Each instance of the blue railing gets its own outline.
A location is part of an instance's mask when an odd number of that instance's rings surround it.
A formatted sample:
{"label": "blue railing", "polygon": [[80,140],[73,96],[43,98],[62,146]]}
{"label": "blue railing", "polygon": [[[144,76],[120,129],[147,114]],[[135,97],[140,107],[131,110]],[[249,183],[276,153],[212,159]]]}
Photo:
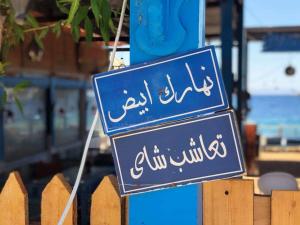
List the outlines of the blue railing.
{"label": "blue railing", "polygon": [[258,124],[258,132],[261,136],[268,137],[277,137],[289,139],[299,139],[300,141],[300,124],[279,124],[275,125],[263,124]]}

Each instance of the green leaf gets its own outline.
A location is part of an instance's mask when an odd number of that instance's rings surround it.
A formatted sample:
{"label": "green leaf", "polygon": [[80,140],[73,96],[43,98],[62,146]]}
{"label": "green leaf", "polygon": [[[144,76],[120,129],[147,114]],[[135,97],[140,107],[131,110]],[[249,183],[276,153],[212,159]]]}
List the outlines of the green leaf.
{"label": "green leaf", "polygon": [[100,4],[99,4],[101,0],[90,0],[90,2],[92,10],[96,23],[97,27],[99,27],[100,21]]}
{"label": "green leaf", "polygon": [[70,4],[74,1],[72,0],[58,0],[59,3],[64,4]]}
{"label": "green leaf", "polygon": [[28,14],[26,17],[26,20],[28,24],[34,28],[35,28],[39,27],[39,23],[38,22],[32,15]]}
{"label": "green leaf", "polygon": [[20,112],[23,114],[23,106],[18,97],[16,96],[14,96],[14,99],[17,106]]}
{"label": "green leaf", "polygon": [[45,39],[45,36],[48,34],[49,28],[46,28],[42,30],[39,34],[39,38],[41,41],[44,37]]}
{"label": "green leaf", "polygon": [[91,21],[88,16],[87,18],[86,16],[84,26],[86,33],[86,41],[91,42],[93,37],[93,26]]}
{"label": "green leaf", "polygon": [[77,0],[73,0],[71,6],[68,17],[67,22],[68,24],[72,24],[71,23],[79,7],[79,2],[81,1]]}
{"label": "green leaf", "polygon": [[71,29],[72,35],[72,36],[75,42],[78,42],[80,37],[80,33],[79,26],[72,26],[72,31]]}
{"label": "green leaf", "polygon": [[60,11],[66,14],[70,13],[69,12],[69,10],[66,6],[65,8],[65,3],[61,3],[63,2],[59,0],[56,0],[56,5]]}
{"label": "green leaf", "polygon": [[100,16],[101,14],[100,21],[100,31],[103,38],[105,42],[108,42],[110,39],[110,25],[111,13],[111,9],[109,4],[107,0],[101,0],[100,5]]}
{"label": "green leaf", "polygon": [[83,7],[79,7],[77,12],[72,22],[72,25],[74,25],[78,26],[81,22],[82,21],[87,17],[88,12],[89,8],[86,6],[81,6]]}
{"label": "green leaf", "polygon": [[83,20],[87,17],[89,9],[88,6],[79,6],[76,13],[71,22],[71,28],[72,36],[75,42],[78,42],[80,38],[80,30],[79,26]]}
{"label": "green leaf", "polygon": [[112,32],[115,33],[116,33],[117,29],[114,24],[111,18],[109,21],[109,26]]}
{"label": "green leaf", "polygon": [[30,84],[30,82],[28,81],[23,81],[19,83],[13,88],[13,92],[16,94],[26,89]]}
{"label": "green leaf", "polygon": [[106,26],[101,26],[100,24],[101,28],[100,31],[101,35],[103,38],[103,40],[105,41],[106,45],[110,39],[110,35],[109,28]]}
{"label": "green leaf", "polygon": [[39,36],[40,35],[35,34],[34,37],[34,39],[36,43],[40,49],[44,49],[44,45],[42,41]]}
{"label": "green leaf", "polygon": [[109,6],[108,0],[101,0],[100,3],[100,11],[103,22],[108,25],[109,23],[109,21],[111,17],[111,11],[110,4]]}
{"label": "green leaf", "polygon": [[24,41],[24,32],[22,28],[18,25],[17,24],[14,28],[14,29],[16,36],[17,39],[20,43],[20,41]]}
{"label": "green leaf", "polygon": [[58,21],[52,29],[52,32],[56,34],[56,37],[59,37],[61,33],[61,23],[59,20],[59,23]]}

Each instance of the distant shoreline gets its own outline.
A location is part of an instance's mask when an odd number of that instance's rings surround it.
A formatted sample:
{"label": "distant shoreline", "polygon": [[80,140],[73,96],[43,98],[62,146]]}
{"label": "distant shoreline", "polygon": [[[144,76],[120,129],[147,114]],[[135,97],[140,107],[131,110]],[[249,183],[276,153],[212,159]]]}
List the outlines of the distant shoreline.
{"label": "distant shoreline", "polygon": [[258,131],[262,136],[271,137],[281,137],[289,139],[300,139],[300,95],[290,95],[279,93],[275,95],[269,94],[260,95],[256,94],[250,96],[249,103],[250,111],[247,117],[246,121],[254,123],[258,125]]}

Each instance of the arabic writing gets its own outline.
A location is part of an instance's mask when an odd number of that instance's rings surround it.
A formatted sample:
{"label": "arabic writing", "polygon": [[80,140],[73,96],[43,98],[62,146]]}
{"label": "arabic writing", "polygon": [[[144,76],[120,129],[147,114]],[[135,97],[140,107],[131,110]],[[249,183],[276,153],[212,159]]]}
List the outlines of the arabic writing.
{"label": "arabic writing", "polygon": [[[153,157],[149,157],[149,155],[146,146],[143,147],[142,151],[139,152],[135,158],[134,167],[130,169],[130,174],[133,179],[139,179],[142,175],[144,171],[145,166],[147,166],[153,171],[161,170],[166,169],[171,166],[177,167],[180,173],[184,172],[183,171],[183,166],[186,164],[192,164],[202,162],[206,159],[209,160],[213,160],[217,157],[224,158],[227,156],[227,149],[222,139],[223,138],[222,134],[217,134],[215,139],[209,144],[207,148],[202,135],[201,133],[199,136],[199,145],[197,148],[196,143],[193,137],[190,138],[189,149],[187,150],[183,150],[181,156],[177,156],[175,160],[172,156],[167,156],[164,154],[160,154],[160,150],[158,146],[154,144],[153,151]],[[171,151],[171,149],[167,149],[167,153]]]}
{"label": "arabic writing", "polygon": [[[191,82],[191,86],[186,87],[181,95],[176,91],[172,83],[170,74],[166,74],[166,78],[168,85],[162,89],[163,91],[159,94],[158,99],[161,104],[165,105],[175,100],[175,102],[179,104],[182,103],[186,95],[190,92],[202,93],[206,96],[211,96],[211,89],[213,88],[214,84],[210,76],[204,76],[203,83],[201,87],[197,86],[196,81],[195,83],[194,75],[188,63],[185,63],[185,68],[187,72],[189,78]],[[149,86],[146,80],[143,80],[144,83],[146,94],[142,92],[139,93],[141,100],[137,101],[134,97],[128,97],[126,101],[122,106],[123,112],[119,115],[112,115],[112,111],[108,111],[108,117],[111,122],[115,123],[119,122],[126,116],[128,111],[135,108],[142,107],[142,108],[139,112],[140,117],[150,111],[148,104],[147,106],[148,100],[150,105],[154,104],[153,103],[153,98],[149,88]],[[125,88],[122,93],[127,96],[128,92]],[[200,69],[203,72],[207,69],[203,66],[201,66]]]}

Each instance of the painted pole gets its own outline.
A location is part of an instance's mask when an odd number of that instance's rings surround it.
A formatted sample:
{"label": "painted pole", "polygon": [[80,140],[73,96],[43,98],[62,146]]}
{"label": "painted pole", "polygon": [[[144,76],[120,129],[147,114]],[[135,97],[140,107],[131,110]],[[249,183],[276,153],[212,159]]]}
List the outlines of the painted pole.
{"label": "painted pole", "polygon": [[[190,50],[196,49],[204,46],[205,38],[205,0],[132,0],[130,3],[130,58],[131,64],[140,63],[176,53],[181,53]],[[129,213],[128,221],[129,225],[139,225],[143,224],[148,225],[163,225],[170,224],[174,225],[181,224],[202,224],[202,185],[188,185],[188,186],[172,188],[130,196],[128,205]]]}

